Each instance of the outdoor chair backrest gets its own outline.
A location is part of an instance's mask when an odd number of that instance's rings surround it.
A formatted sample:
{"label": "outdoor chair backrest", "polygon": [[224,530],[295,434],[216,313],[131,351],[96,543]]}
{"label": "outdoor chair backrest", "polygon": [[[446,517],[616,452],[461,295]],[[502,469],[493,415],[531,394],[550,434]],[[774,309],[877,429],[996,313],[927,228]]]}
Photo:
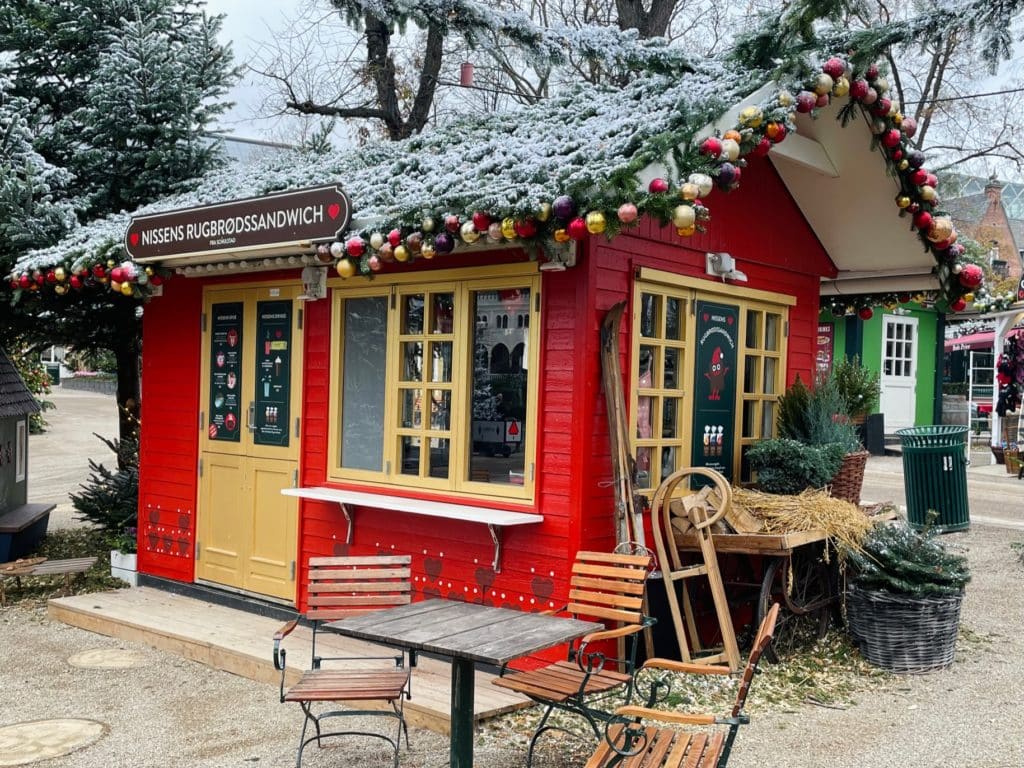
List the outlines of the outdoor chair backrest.
{"label": "outdoor chair backrest", "polygon": [[752,647],[738,688],[737,695],[731,714],[734,717],[738,717],[743,710],[748,693],[761,656],[773,639],[776,623],[780,609],[780,603],[775,603],[762,621]]}
{"label": "outdoor chair backrest", "polygon": [[573,564],[567,609],[572,615],[600,620],[621,622],[625,624],[640,624],[644,621],[643,608],[643,592],[650,559],[649,555],[634,555],[598,552],[579,551]]}
{"label": "outdoor chair backrest", "polygon": [[331,621],[407,604],[411,601],[411,556],[369,555],[346,557],[314,557],[309,559],[309,601],[306,616],[310,620]]}

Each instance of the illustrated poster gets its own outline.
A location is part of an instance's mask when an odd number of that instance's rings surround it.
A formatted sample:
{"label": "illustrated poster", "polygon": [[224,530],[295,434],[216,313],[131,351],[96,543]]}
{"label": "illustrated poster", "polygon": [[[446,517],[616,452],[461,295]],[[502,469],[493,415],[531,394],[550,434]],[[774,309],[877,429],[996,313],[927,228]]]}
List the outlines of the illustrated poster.
{"label": "illustrated poster", "polygon": [[816,344],[816,368],[819,375],[826,375],[832,370],[834,338],[834,325],[830,323],[823,323],[817,325]]}
{"label": "illustrated poster", "polygon": [[240,394],[242,387],[241,358],[243,338],[242,333],[243,303],[239,302],[213,304],[212,310],[211,329],[209,392],[209,409],[208,436],[210,440],[240,442]]}
{"label": "illustrated poster", "polygon": [[291,394],[291,383],[292,303],[289,299],[257,302],[256,350],[255,443],[260,445],[289,446],[289,406]]}
{"label": "illustrated poster", "polygon": [[[738,307],[702,301],[696,303],[697,324],[695,368],[693,433],[690,465],[712,469],[722,473],[729,482],[733,479],[733,456],[737,385]],[[698,487],[708,483],[697,477],[693,484]]]}

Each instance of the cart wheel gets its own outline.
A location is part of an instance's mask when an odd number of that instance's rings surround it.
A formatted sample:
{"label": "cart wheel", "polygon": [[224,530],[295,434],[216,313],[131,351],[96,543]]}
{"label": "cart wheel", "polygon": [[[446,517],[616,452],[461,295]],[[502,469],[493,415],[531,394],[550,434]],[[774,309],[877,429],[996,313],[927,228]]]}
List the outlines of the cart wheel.
{"label": "cart wheel", "polygon": [[[768,661],[776,663],[789,656],[796,650],[824,637],[828,628],[830,609],[834,596],[828,566],[810,553],[797,550],[788,558],[775,558],[766,568],[758,601],[757,620],[755,626],[759,626],[774,602],[781,603],[774,639],[764,654]],[[787,561],[792,569],[792,591],[787,593],[788,570]]]}

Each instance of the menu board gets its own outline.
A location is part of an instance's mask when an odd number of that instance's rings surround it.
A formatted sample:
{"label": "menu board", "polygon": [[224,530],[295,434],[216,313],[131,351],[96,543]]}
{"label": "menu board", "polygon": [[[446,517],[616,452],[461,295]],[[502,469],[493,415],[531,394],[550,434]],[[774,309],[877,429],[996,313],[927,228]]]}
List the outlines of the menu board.
{"label": "menu board", "polygon": [[291,394],[291,380],[292,302],[287,300],[257,302],[255,424],[254,442],[259,445],[289,446],[289,406]]}
{"label": "menu board", "polygon": [[827,375],[832,370],[834,337],[834,326],[830,323],[823,323],[817,325],[816,346],[816,369],[819,376]]}
{"label": "menu board", "polygon": [[[698,301],[696,305],[697,323],[694,398],[693,438],[691,452],[691,465],[710,468],[719,472],[731,481],[733,477],[733,455],[737,381],[738,307]],[[710,481],[698,477],[693,484],[698,487]]]}
{"label": "menu board", "polygon": [[242,388],[241,357],[243,339],[242,332],[243,304],[239,302],[213,304],[211,327],[212,335],[210,347],[209,408],[208,436],[210,440],[236,442],[240,441],[240,395]]}

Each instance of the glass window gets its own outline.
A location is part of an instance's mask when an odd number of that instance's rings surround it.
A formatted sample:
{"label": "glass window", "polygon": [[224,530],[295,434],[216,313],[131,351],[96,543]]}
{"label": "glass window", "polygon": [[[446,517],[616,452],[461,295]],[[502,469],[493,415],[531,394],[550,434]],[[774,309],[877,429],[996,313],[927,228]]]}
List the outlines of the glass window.
{"label": "glass window", "polygon": [[15,482],[22,482],[26,480],[27,470],[27,447],[28,425],[27,420],[22,420],[16,423],[15,456]]}
{"label": "glass window", "polygon": [[532,492],[532,422],[535,418],[536,382],[531,379],[531,350],[536,350],[535,296],[538,280],[533,276],[513,281],[489,279],[432,285],[397,285],[371,295],[347,295],[343,289],[335,291],[335,315],[342,347],[332,417],[339,421],[337,463],[330,473],[331,477],[440,490],[528,498]]}

